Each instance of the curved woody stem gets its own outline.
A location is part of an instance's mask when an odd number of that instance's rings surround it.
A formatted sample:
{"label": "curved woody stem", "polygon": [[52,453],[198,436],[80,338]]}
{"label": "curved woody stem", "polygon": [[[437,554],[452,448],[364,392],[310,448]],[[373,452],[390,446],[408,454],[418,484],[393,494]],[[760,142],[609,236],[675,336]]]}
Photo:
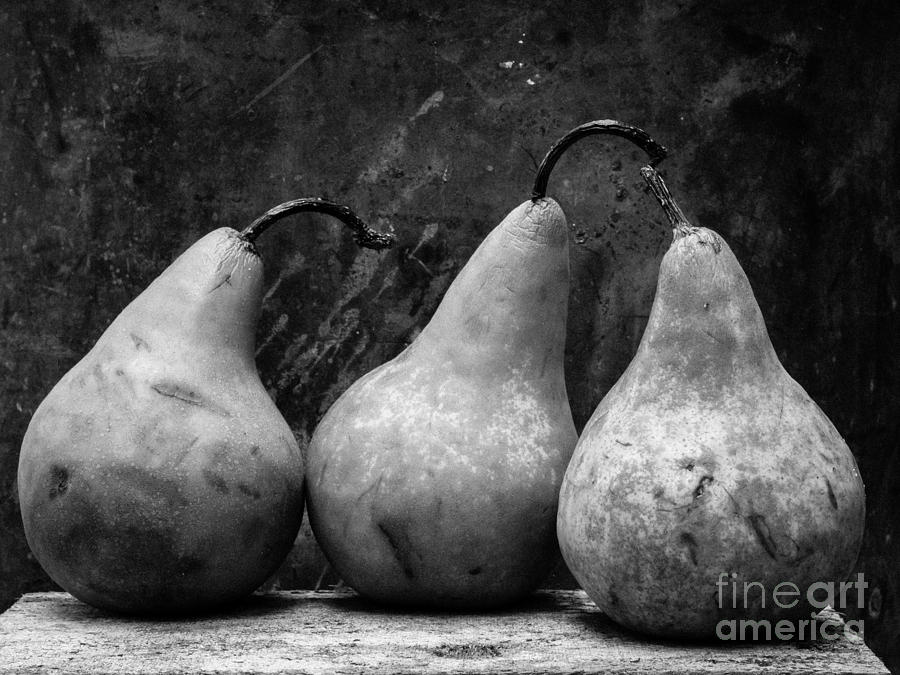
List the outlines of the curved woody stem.
{"label": "curved woody stem", "polygon": [[681,236],[687,235],[696,229],[688,220],[670,193],[664,181],[657,171],[651,166],[644,166],[640,171],[651,192],[660,204],[670,223]]}
{"label": "curved woody stem", "polygon": [[328,214],[338,219],[353,230],[355,243],[362,247],[378,250],[390,247],[394,242],[394,236],[388,233],[383,233],[373,230],[348,207],[318,198],[300,198],[283,203],[269,210],[246,227],[240,234],[243,239],[251,243],[263,232],[276,222],[290,215],[303,212],[314,212]]}
{"label": "curved woody stem", "polygon": [[667,156],[667,149],[655,141],[644,131],[637,127],[613,120],[603,120],[591,121],[574,128],[554,143],[541,162],[536,175],[531,198],[535,202],[545,197],[550,174],[559,159],[569,147],[582,138],[592,135],[601,134],[616,135],[627,139],[645,151],[650,156],[650,167],[655,166]]}

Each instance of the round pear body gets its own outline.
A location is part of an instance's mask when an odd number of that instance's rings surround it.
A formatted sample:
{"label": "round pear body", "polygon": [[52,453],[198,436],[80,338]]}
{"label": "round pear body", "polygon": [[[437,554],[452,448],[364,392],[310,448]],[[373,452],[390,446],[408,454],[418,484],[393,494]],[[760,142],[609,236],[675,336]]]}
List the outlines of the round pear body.
{"label": "round pear body", "polygon": [[37,409],[24,438],[18,470],[19,497],[27,541],[39,562],[56,583],[83,601],[101,608],[131,613],[190,613],[235,600],[256,590],[287,555],[299,528],[303,505],[303,459],[290,430],[260,382],[254,362],[254,336],[262,295],[262,270],[258,254],[235,230],[221,227],[191,246],[115,319],[88,354],[63,377]]}
{"label": "round pear body", "polygon": [[864,519],[864,490],[853,455],[829,420],[798,383],[789,376],[777,358],[747,278],[727,244],[711,230],[695,227],[687,236],[679,233],[663,259],[653,308],[637,354],[621,378],[602,401],[582,433],[561,489],[558,522],[560,547],[570,570],[600,609],[628,628],[660,636],[714,638],[721,621],[810,619],[809,589],[817,582],[832,583],[835,591],[851,572],[861,544]]}
{"label": "round pear body", "polygon": [[560,207],[550,199],[518,206],[490,233],[452,283],[428,325],[402,354],[358,380],[335,402],[316,429],[308,453],[307,486],[310,521],[318,542],[341,577],[358,592],[381,603],[478,609],[509,603],[532,591],[558,558],[555,523],[559,485],[577,438],[567,400],[563,372],[568,281],[567,226]]}

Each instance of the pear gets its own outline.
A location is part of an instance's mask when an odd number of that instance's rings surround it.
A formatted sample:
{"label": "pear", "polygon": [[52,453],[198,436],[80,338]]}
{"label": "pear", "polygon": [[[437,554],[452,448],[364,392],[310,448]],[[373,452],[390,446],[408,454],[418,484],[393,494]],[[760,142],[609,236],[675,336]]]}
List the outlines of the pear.
{"label": "pear", "polygon": [[601,610],[625,627],[657,636],[709,638],[731,634],[730,620],[807,621],[826,595],[835,604],[837,585],[851,572],[861,544],[864,518],[864,489],[853,455],[829,419],[779,362],[747,277],[726,242],[715,231],[689,225],[652,167],[641,170],[675,227],[674,240],[662,260],[652,312],[637,352],[624,374],[602,400],[581,435],[561,488],[557,531],[562,554],[574,576]]}
{"label": "pear", "polygon": [[289,428],[262,385],[254,361],[255,332],[263,293],[262,263],[252,241],[275,220],[297,211],[320,211],[341,217],[359,231],[362,245],[379,246],[387,241],[369,230],[344,207],[312,198],[277,206],[241,233],[228,227],[212,231],[189,248],[118,315],[87,354],[56,385],[35,411],[23,440],[18,469],[18,493],[26,538],[36,558],[54,581],[80,600],[100,608],[131,613],[193,612],[235,600],[252,592],[275,570],[291,548],[302,518],[304,459]]}
{"label": "pear", "polygon": [[457,609],[485,609],[517,600],[538,586],[558,558],[555,524],[559,487],[577,438],[566,394],[563,365],[569,281],[567,223],[559,204],[543,195],[550,169],[571,141],[591,133],[631,134],[631,127],[605,120],[578,127],[552,147],[538,173],[532,199],[513,209],[479,246],[448,289],[429,323],[401,354],[358,380],[333,404],[315,430],[308,451],[307,502],[312,530],[333,567],[348,585],[366,597],[385,603]]}

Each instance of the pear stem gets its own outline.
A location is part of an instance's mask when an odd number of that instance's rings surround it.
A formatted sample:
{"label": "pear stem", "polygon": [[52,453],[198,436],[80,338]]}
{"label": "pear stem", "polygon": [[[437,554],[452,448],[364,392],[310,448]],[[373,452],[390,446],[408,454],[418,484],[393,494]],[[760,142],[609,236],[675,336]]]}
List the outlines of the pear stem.
{"label": "pear stem", "polygon": [[680,235],[684,236],[690,233],[695,229],[690,223],[672,196],[659,173],[651,165],[640,168],[641,175],[660,204],[670,223]]}
{"label": "pear stem", "polygon": [[256,219],[240,233],[242,238],[251,243],[263,232],[274,223],[290,215],[302,212],[314,212],[328,214],[338,219],[353,230],[355,243],[362,247],[378,250],[392,246],[395,240],[392,234],[379,232],[372,229],[348,207],[318,198],[301,198],[286,202],[274,207]]}
{"label": "pear stem", "polygon": [[619,136],[627,139],[645,151],[650,156],[650,167],[654,166],[667,156],[667,149],[655,141],[644,131],[638,127],[613,120],[604,119],[591,121],[574,128],[554,143],[541,162],[536,175],[531,198],[534,203],[545,197],[550,174],[559,159],[569,147],[582,138],[597,134],[606,134]]}

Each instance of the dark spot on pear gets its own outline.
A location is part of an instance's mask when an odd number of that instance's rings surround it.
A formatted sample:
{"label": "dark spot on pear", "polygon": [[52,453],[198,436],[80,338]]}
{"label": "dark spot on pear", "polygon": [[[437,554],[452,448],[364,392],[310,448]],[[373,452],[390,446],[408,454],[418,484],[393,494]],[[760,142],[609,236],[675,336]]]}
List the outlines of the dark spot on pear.
{"label": "dark spot on pear", "polygon": [[482,571],[482,567],[480,566],[476,566],[476,567],[469,569],[468,572],[471,575],[477,575],[481,573]]}
{"label": "dark spot on pear", "polygon": [[217,284],[210,289],[210,293],[218,289],[222,286],[228,284],[230,287],[231,283],[231,273],[226,274]]}
{"label": "dark spot on pear", "polygon": [[764,516],[757,514],[748,515],[748,520],[761,546],[770,557],[777,560],[778,558],[778,552],[777,547],[772,537],[767,523]]}
{"label": "dark spot on pear", "polygon": [[828,497],[832,507],[836,510],[838,509],[838,505],[837,500],[830,481],[826,478],[825,480],[827,488]]}
{"label": "dark spot on pear", "polygon": [[664,490],[662,487],[658,487],[654,490],[653,495],[653,497],[657,499],[661,498],[664,494]]}
{"label": "dark spot on pear", "polygon": [[627,442],[625,442],[615,438],[615,442],[625,447],[631,447],[633,443]]}
{"label": "dark spot on pear", "polygon": [[222,494],[228,494],[230,491],[226,481],[222,476],[208,469],[203,469],[202,473],[204,480],[218,492]]}
{"label": "dark spot on pear", "polygon": [[867,610],[868,614],[871,618],[876,619],[881,615],[883,602],[882,592],[880,588],[876,586],[869,594],[867,605]]}
{"label": "dark spot on pear", "polygon": [[194,590],[197,582],[196,575],[208,566],[201,557],[183,554],[169,526],[142,508],[122,512],[122,520],[114,523],[87,493],[75,491],[68,496],[74,503],[53,533],[52,540],[45,537],[40,544],[72,567],[85,570],[82,583],[104,599],[111,606],[127,611],[156,612],[176,610]]}
{"label": "dark spot on pear", "polygon": [[544,377],[547,368],[551,357],[553,356],[554,350],[551,348],[545,351],[541,364],[540,368],[539,377]]}
{"label": "dark spot on pear", "polygon": [[127,487],[137,496],[155,501],[161,500],[170,506],[186,506],[189,502],[181,492],[177,483],[157,476],[152,472],[139,467],[126,466],[110,469],[110,480]]}
{"label": "dark spot on pear", "polygon": [[401,567],[405,576],[410,579],[414,579],[415,573],[411,564],[408,538],[402,533],[397,532],[384,522],[380,522],[376,525],[387,541],[392,550],[394,555]]}
{"label": "dark spot on pear", "polygon": [[49,480],[50,486],[48,494],[51,500],[62,495],[68,490],[69,484],[69,474],[66,468],[58,465],[51,466]]}
{"label": "dark spot on pear", "polygon": [[177,384],[165,382],[151,384],[151,389],[160,395],[176,399],[191,405],[202,406],[203,403],[195,392],[181,387]]}
{"label": "dark spot on pear", "polygon": [[693,496],[694,500],[698,499],[703,496],[706,491],[707,487],[714,481],[714,477],[709,475],[704,475],[701,479],[694,491]]}
{"label": "dark spot on pear", "polygon": [[710,307],[710,303],[709,302],[705,302],[703,306],[704,310],[706,310],[708,311]]}
{"label": "dark spot on pear", "polygon": [[682,532],[679,537],[679,542],[686,547],[687,547],[690,558],[695,567],[698,564],[697,551],[698,544],[694,536],[690,533],[686,532]]}
{"label": "dark spot on pear", "polygon": [[617,595],[614,591],[610,590],[609,589],[608,594],[609,600],[611,605],[618,605],[619,603],[619,599]]}
{"label": "dark spot on pear", "polygon": [[694,462],[689,462],[683,467],[688,471],[692,471],[696,467],[695,466]]}
{"label": "dark spot on pear", "polygon": [[317,479],[317,485],[321,485],[325,477],[328,465],[328,461],[326,459],[323,463]]}
{"label": "dark spot on pear", "polygon": [[250,450],[250,455],[254,457],[258,455],[260,451],[260,447],[257,445],[253,445]]}
{"label": "dark spot on pear", "polygon": [[139,351],[143,349],[144,350],[149,352],[152,351],[148,343],[143,339],[134,333],[130,333],[130,336],[133,342],[135,349]]}
{"label": "dark spot on pear", "polygon": [[247,485],[243,483],[238,483],[238,490],[243,494],[254,499],[254,500],[258,500],[261,496],[260,492],[257,488]]}

